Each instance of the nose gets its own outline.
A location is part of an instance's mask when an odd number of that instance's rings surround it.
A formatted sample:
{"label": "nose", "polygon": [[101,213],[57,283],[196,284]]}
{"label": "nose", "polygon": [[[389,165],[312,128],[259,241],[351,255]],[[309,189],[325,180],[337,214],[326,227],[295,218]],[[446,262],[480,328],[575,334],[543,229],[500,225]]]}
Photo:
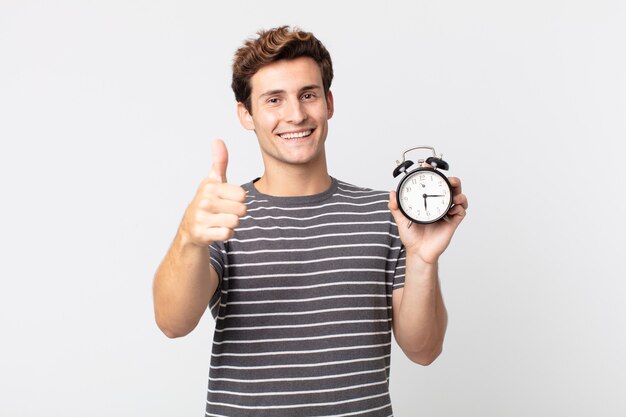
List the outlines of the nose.
{"label": "nose", "polygon": [[307,115],[303,104],[299,99],[294,101],[290,102],[286,109],[285,118],[288,123],[297,124],[301,123],[307,119]]}

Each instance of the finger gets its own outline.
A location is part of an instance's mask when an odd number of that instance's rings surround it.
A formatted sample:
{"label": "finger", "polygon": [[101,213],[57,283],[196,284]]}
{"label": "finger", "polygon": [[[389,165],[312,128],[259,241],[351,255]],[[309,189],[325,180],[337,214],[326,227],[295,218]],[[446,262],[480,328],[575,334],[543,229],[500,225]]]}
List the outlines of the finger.
{"label": "finger", "polygon": [[453,222],[457,224],[461,222],[461,221],[466,215],[466,211],[462,205],[456,205],[451,208],[447,214],[447,215]]}
{"label": "finger", "polygon": [[224,213],[214,214],[200,211],[194,216],[193,223],[191,226],[191,231],[200,238],[206,234],[207,230],[214,228],[226,228],[235,229],[239,224],[239,217],[234,214],[228,214]]}
{"label": "finger", "polygon": [[448,179],[453,189],[454,187],[454,193],[460,193],[462,192],[462,188],[461,181],[458,177],[448,177]]}
{"label": "finger", "polygon": [[242,217],[246,215],[247,211],[245,204],[239,202],[223,199],[218,199],[209,198],[201,200],[198,204],[198,207],[205,212],[215,214],[219,214],[221,213],[235,215],[238,217]]}
{"label": "finger", "polygon": [[234,233],[233,229],[226,227],[211,227],[203,230],[200,234],[201,239],[207,242],[223,241],[227,241],[232,237]]}
{"label": "finger", "polygon": [[246,197],[246,192],[242,187],[237,185],[224,183],[215,183],[212,179],[207,177],[207,178],[202,184],[198,192],[207,197],[216,197],[233,201],[244,202]]}
{"label": "finger", "polygon": [[398,194],[394,191],[391,191],[390,193],[388,207],[391,210],[398,210],[398,206],[396,194]]}
{"label": "finger", "polygon": [[219,213],[217,214],[210,214],[206,215],[202,223],[205,228],[218,228],[222,227],[224,228],[235,229],[239,224],[239,216],[235,214],[225,213]]}
{"label": "finger", "polygon": [[223,183],[227,182],[226,173],[228,162],[228,152],[225,144],[221,139],[217,139],[212,142],[211,150],[212,156],[212,167],[208,177],[212,180]]}
{"label": "finger", "polygon": [[458,194],[454,196],[453,200],[453,204],[457,205],[461,205],[466,211],[468,208],[468,201],[466,196],[464,195],[466,194]]}
{"label": "finger", "polygon": [[399,209],[396,196],[396,192],[392,191],[389,198],[388,207],[397,226],[399,226],[407,222],[408,220],[404,215]]}

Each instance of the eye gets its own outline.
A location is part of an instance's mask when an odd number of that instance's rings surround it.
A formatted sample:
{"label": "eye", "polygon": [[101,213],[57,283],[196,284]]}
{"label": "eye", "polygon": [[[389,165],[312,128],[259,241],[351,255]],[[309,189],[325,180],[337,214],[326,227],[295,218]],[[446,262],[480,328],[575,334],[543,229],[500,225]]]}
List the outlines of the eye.
{"label": "eye", "polygon": [[276,105],[280,103],[280,99],[277,97],[271,97],[267,99],[266,103],[272,105]]}
{"label": "eye", "polygon": [[315,93],[310,92],[306,92],[308,93],[304,93],[301,97],[301,100],[305,101],[309,101],[315,99],[316,96]]}

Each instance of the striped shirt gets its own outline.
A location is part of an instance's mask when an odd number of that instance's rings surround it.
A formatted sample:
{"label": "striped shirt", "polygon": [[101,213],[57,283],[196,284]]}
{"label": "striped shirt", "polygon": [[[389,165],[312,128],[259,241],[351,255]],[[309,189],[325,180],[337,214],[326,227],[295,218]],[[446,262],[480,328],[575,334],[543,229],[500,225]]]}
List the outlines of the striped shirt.
{"label": "striped shirt", "polygon": [[404,285],[405,256],[395,223],[387,207],[389,193],[361,188],[333,179],[331,187],[321,194],[299,197],[275,197],[258,193],[252,182],[245,184],[247,212],[230,240],[210,245],[211,265],[218,273],[220,284],[210,303],[210,310],[216,321],[209,375],[206,415],[238,417],[259,416],[392,416],[389,388],[392,319],[392,291]]}

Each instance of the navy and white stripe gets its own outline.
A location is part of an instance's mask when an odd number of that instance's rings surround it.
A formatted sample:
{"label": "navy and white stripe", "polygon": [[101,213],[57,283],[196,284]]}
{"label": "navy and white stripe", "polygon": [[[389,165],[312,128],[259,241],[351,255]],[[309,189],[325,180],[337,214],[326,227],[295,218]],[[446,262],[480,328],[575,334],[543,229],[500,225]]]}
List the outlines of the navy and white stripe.
{"label": "navy and white stripe", "polygon": [[212,245],[210,249],[211,263],[220,276],[220,285],[210,304],[211,312],[216,320],[207,399],[207,416],[245,417],[263,415],[280,416],[338,416],[357,415],[389,417],[392,413],[388,383],[390,364],[393,290],[404,285],[405,256],[394,221],[387,207],[388,193],[361,188],[333,179],[332,188],[318,195],[301,197],[273,197],[258,193],[251,182],[245,185],[248,212],[229,241]]}

